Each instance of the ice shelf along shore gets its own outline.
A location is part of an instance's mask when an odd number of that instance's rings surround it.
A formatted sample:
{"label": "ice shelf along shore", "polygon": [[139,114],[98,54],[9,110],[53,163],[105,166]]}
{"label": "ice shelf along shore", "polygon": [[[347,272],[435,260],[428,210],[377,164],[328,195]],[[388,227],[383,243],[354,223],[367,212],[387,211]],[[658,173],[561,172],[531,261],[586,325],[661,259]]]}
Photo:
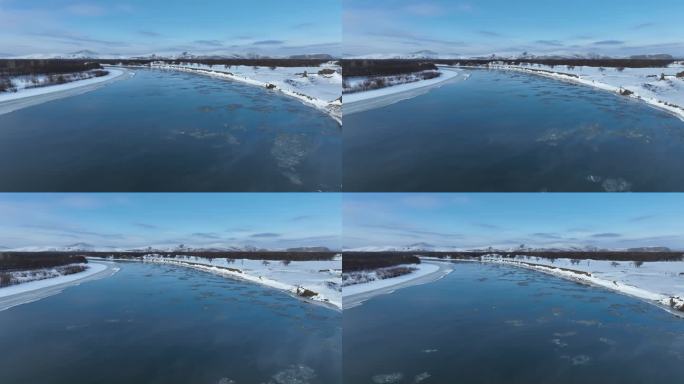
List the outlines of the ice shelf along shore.
{"label": "ice shelf along shore", "polygon": [[19,305],[35,301],[59,293],[66,288],[71,286],[78,285],[84,282],[109,276],[117,272],[120,269],[111,263],[94,262],[90,262],[82,265],[87,269],[81,272],[65,275],[55,275],[52,277],[42,279],[29,281],[0,288],[0,311]]}
{"label": "ice shelf along shore", "polygon": [[481,262],[497,263],[532,269],[582,283],[601,287],[644,300],[657,305],[679,316],[684,317],[684,261],[668,261],[634,262],[603,260],[584,260],[561,258],[551,259],[525,256],[505,257],[495,254],[480,257]]}
{"label": "ice shelf along shore", "polygon": [[217,258],[211,259],[193,256],[179,256],[172,258],[151,254],[143,257],[142,261],[146,262],[168,264],[192,268],[219,275],[251,282],[287,292],[292,295],[305,300],[323,304],[336,309],[341,309],[342,305],[340,281],[341,277],[342,263],[341,255],[337,255],[331,260],[297,261],[285,261]]}
{"label": "ice shelf along shore", "polygon": [[684,62],[676,62],[666,67],[642,68],[622,68],[575,66],[557,65],[553,67],[539,64],[513,65],[493,62],[484,67],[473,67],[503,70],[509,70],[533,74],[573,83],[585,85],[645,102],[654,107],[667,111],[684,121]]}
{"label": "ice shelf along shore", "polygon": [[363,275],[362,282],[348,284],[343,283],[342,291],[344,308],[351,308],[357,306],[375,296],[391,293],[399,289],[431,282],[438,280],[450,273],[453,269],[451,264],[437,261],[425,261],[418,264],[403,264],[381,269],[388,270],[399,268],[405,268],[413,270],[409,273],[389,278],[381,278],[377,270],[362,271],[350,272],[349,274]]}
{"label": "ice shelf along shore", "polygon": [[[439,67],[440,76],[426,80],[419,80],[389,85],[385,87],[371,90],[343,94],[344,105],[343,108],[346,115],[383,107],[427,93],[431,89],[441,86],[451,81],[466,80],[469,78],[469,74],[463,74],[463,71],[452,68]],[[357,82],[363,82],[368,77],[354,77],[344,80],[351,84]]]}
{"label": "ice shelf along shore", "polygon": [[133,74],[125,69],[116,69],[107,67],[108,74],[103,76],[73,81],[62,84],[50,85],[32,88],[19,87],[16,92],[0,92],[0,115],[31,106],[58,99],[65,97],[77,95],[91,91],[113,81],[123,79]]}
{"label": "ice shelf along shore", "polygon": [[332,62],[326,63],[316,67],[273,67],[209,65],[193,63],[171,64],[160,62],[154,62],[145,67],[167,70],[173,70],[187,72],[240,82],[269,89],[297,99],[304,103],[322,111],[342,125],[342,77],[341,68]]}

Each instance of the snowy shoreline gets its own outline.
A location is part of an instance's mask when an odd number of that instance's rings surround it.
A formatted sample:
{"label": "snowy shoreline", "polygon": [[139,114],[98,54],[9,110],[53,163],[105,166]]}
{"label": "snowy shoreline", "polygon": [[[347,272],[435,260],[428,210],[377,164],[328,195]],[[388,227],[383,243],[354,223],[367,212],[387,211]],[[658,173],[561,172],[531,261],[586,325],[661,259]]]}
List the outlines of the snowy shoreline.
{"label": "snowy shoreline", "polygon": [[[620,71],[616,68],[598,69],[591,67],[580,67],[564,70],[560,70],[546,66],[528,67],[500,64],[491,64],[485,67],[474,67],[464,66],[459,68],[486,69],[513,71],[541,76],[575,84],[585,85],[597,89],[610,92],[620,96],[644,102],[654,108],[667,112],[684,121],[684,79],[679,79],[674,76],[680,71],[684,71],[684,66],[676,66],[665,68],[627,68]],[[656,78],[668,71],[666,82],[672,89],[658,89],[664,87],[656,81],[648,81],[649,77]]]}
{"label": "snowy shoreline", "polygon": [[328,261],[290,261],[287,266],[279,266],[282,262],[270,260],[266,266],[262,260],[235,259],[231,264],[219,259],[207,259],[191,256],[184,257],[168,258],[155,255],[147,255],[140,259],[130,259],[100,258],[99,260],[116,260],[174,265],[186,268],[190,268],[226,277],[254,283],[286,292],[296,298],[306,302],[323,306],[330,309],[342,310],[342,295],[327,283],[336,279],[338,274],[335,269],[330,268],[338,264],[341,270],[341,260],[337,257]]}
{"label": "snowy shoreline", "polygon": [[71,286],[75,286],[85,282],[99,279],[110,276],[117,272],[120,269],[112,263],[91,262],[87,264],[88,269],[78,273],[23,283],[0,288],[0,311],[6,310],[15,306],[32,302],[60,293],[65,289]]}
{"label": "snowy shoreline", "polygon": [[[671,271],[680,282],[668,280],[669,275],[659,270],[647,271],[630,274],[623,269],[612,271],[607,268],[618,268],[612,266],[614,262],[607,260],[582,260],[574,263],[568,259],[541,259],[530,262],[518,257],[513,259],[505,258],[493,254],[474,260],[481,262],[508,265],[537,271],[580,283],[592,286],[608,289],[617,293],[636,298],[665,310],[678,317],[684,318],[684,276]],[[684,272],[684,262],[649,262],[653,263],[671,263],[664,266],[680,263]],[[467,260],[453,260],[457,261],[469,261]],[[664,289],[670,291],[665,293]],[[623,265],[617,262],[618,266]]]}
{"label": "snowy shoreline", "polygon": [[110,67],[106,67],[108,74],[104,76],[74,81],[63,84],[46,86],[37,88],[23,89],[17,92],[5,93],[0,93],[0,115],[12,112],[21,109],[66,97],[78,95],[95,90],[109,83],[126,78],[131,76],[131,72],[124,69],[114,69]]}
{"label": "snowy shoreline", "polygon": [[374,109],[380,108],[419,96],[428,92],[433,88],[439,87],[449,82],[463,80],[467,80],[469,75],[462,75],[461,71],[439,67],[442,76],[427,80],[423,80],[391,86],[373,90],[350,93],[343,95],[343,114],[348,115]]}
{"label": "snowy shoreline", "polygon": [[351,285],[343,287],[342,296],[344,309],[352,308],[360,305],[372,298],[381,295],[390,294],[399,289],[419,285],[430,283],[441,279],[453,271],[453,268],[448,263],[431,261],[424,261],[417,265],[399,265],[403,266],[417,268],[418,270],[406,275],[363,283]]}
{"label": "snowy shoreline", "polygon": [[[306,105],[311,106],[323,112],[335,120],[338,124],[342,126],[342,111],[341,90],[342,76],[337,73],[326,77],[316,74],[313,70],[318,69],[333,68],[329,66],[313,67],[296,67],[290,68],[278,67],[273,70],[256,68],[250,67],[237,67],[220,70],[220,66],[211,67],[199,64],[191,66],[168,64],[152,63],[148,68],[167,70],[172,70],[197,74],[235,81],[276,91],[300,101]],[[308,83],[301,84],[301,88],[297,88],[299,79],[294,73],[288,73],[290,70],[294,71],[298,70],[307,71],[307,69],[313,71],[306,78],[322,80],[312,85]]]}

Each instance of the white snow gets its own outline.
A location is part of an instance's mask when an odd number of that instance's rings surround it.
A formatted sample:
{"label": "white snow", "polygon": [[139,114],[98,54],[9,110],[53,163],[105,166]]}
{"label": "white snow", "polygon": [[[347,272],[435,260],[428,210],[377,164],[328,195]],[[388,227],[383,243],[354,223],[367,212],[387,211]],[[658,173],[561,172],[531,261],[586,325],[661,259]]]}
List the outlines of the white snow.
{"label": "white snow", "polygon": [[601,260],[583,260],[575,261],[565,258],[551,259],[522,256],[517,256],[513,258],[504,258],[495,254],[481,257],[480,261],[513,265],[532,269],[588,284],[599,286],[654,303],[669,309],[684,310],[684,261],[661,261],[637,263],[632,262]]}
{"label": "white snow", "polygon": [[684,71],[684,63],[676,62],[666,67],[650,68],[605,68],[578,66],[572,67],[558,65],[553,67],[538,64],[520,65],[508,65],[500,63],[492,63],[487,67],[494,69],[511,70],[545,76],[556,79],[591,86],[595,88],[620,94],[626,90],[633,93],[624,96],[644,101],[650,105],[669,112],[684,120],[684,78],[675,75]]}
{"label": "white snow", "polygon": [[[440,270],[440,266],[432,263],[423,263],[417,264],[398,265],[402,267],[415,268],[416,270],[408,274],[392,278],[382,279],[374,279],[368,282],[350,285],[343,287],[343,296],[347,296],[370,292],[403,284],[411,281],[434,273]],[[374,271],[370,271],[369,274],[374,275]]]}
{"label": "white snow", "polygon": [[288,264],[278,261],[269,261],[242,259],[228,259],[222,258],[210,259],[192,256],[179,256],[174,258],[164,257],[157,255],[145,255],[142,261],[149,262],[171,264],[194,268],[208,272],[252,282],[288,292],[299,297],[304,289],[314,292],[314,296],[308,299],[328,304],[340,309],[342,305],[340,281],[341,281],[342,261],[341,254],[330,260],[300,261],[292,261]]}
{"label": "white snow", "polygon": [[[180,65],[167,64],[162,62],[157,62],[149,65],[153,68],[191,72],[240,82],[261,87],[270,87],[288,96],[293,97],[330,115],[341,125],[341,113],[342,103],[340,99],[342,95],[342,74],[339,66],[331,62],[323,64],[319,67],[276,67],[272,69],[268,67],[236,66],[228,67],[221,65],[208,65],[192,63],[187,63]],[[318,72],[325,69],[334,71],[334,73],[326,75]]]}
{"label": "white snow", "polygon": [[104,76],[75,81],[67,83],[34,88],[21,88],[14,92],[4,92],[0,93],[0,115],[34,105],[64,97],[76,95],[96,89],[112,81],[123,79],[125,75],[131,72],[120,69],[113,69],[109,67],[105,69],[110,73]]}
{"label": "white snow", "polygon": [[[17,92],[4,92],[0,93],[0,103],[8,101],[31,97],[68,90],[89,85],[92,85],[109,81],[122,75],[126,72],[124,70],[107,68],[108,74],[104,76],[91,78],[82,80],[78,80],[62,84],[52,85],[42,87],[30,88],[24,88],[29,84],[28,80],[24,77],[16,79],[18,87]],[[46,76],[36,76],[39,78],[43,78]]]}
{"label": "white snow", "polygon": [[[431,89],[445,84],[450,81],[455,81],[459,79],[464,80],[468,79],[468,74],[463,75],[461,71],[449,68],[440,67],[440,76],[432,79],[415,81],[408,83],[399,84],[373,90],[344,94],[343,98],[344,102],[344,114],[351,114],[382,107],[415,97],[426,93]],[[352,83],[366,80],[366,78],[359,77],[344,79]]]}
{"label": "white snow", "polygon": [[[60,275],[52,274],[56,277],[52,277],[39,280],[35,280],[0,288],[0,298],[2,298],[10,296],[42,289],[50,287],[55,285],[74,282],[84,279],[107,269],[107,265],[100,263],[92,262],[84,265],[88,268],[84,271],[68,275]],[[49,274],[49,270],[45,271]]]}

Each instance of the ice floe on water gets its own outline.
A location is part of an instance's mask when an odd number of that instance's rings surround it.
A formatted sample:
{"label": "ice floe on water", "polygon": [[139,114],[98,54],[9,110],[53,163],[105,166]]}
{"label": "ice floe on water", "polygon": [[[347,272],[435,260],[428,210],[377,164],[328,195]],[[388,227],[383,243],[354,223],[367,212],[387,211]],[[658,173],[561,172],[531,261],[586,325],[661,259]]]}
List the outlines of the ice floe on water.
{"label": "ice floe on water", "polygon": [[510,320],[506,320],[505,323],[511,326],[516,327],[523,327],[525,324],[523,320],[512,319]]}
{"label": "ice floe on water", "polygon": [[577,334],[577,332],[573,331],[569,331],[567,332],[557,332],[553,333],[554,336],[560,338],[573,336]]}
{"label": "ice floe on water", "polygon": [[[261,382],[261,384],[310,384],[317,376],[314,370],[308,366],[299,364],[300,365],[293,365],[272,375],[270,379],[266,382]],[[217,381],[217,384],[241,384],[236,381],[228,377],[224,377]]]}
{"label": "ice floe on water", "polygon": [[309,367],[302,365],[296,365],[279,372],[275,374],[272,378],[267,384],[307,384],[311,382],[316,376],[315,371]]}
{"label": "ice floe on water", "polygon": [[602,324],[600,321],[594,320],[572,320],[573,323],[585,326],[602,326]]}
{"label": "ice floe on water", "polygon": [[299,185],[303,184],[301,178],[297,171],[297,168],[309,153],[312,144],[307,142],[307,136],[300,134],[294,134],[284,133],[277,136],[272,147],[271,152],[276,160],[277,164],[283,175],[289,179],[292,184]]}
{"label": "ice floe on water", "polygon": [[385,374],[381,374],[375,375],[371,378],[373,383],[382,384],[390,384],[404,382],[409,382],[415,384],[420,383],[432,377],[431,373],[425,372],[419,373],[413,377],[413,380],[407,381],[404,380],[404,374],[400,372],[394,372],[396,373]]}
{"label": "ice floe on water", "polygon": [[415,376],[413,382],[415,383],[419,383],[431,377],[431,376],[428,372],[424,372]]}
{"label": "ice floe on water", "polygon": [[372,382],[374,383],[381,384],[387,384],[398,383],[402,381],[404,377],[403,373],[398,372],[394,372],[396,373],[374,375],[372,378]]}
{"label": "ice floe on water", "polygon": [[584,355],[580,355],[572,356],[564,355],[560,358],[570,361],[573,366],[579,366],[588,364],[591,360],[590,356]]}

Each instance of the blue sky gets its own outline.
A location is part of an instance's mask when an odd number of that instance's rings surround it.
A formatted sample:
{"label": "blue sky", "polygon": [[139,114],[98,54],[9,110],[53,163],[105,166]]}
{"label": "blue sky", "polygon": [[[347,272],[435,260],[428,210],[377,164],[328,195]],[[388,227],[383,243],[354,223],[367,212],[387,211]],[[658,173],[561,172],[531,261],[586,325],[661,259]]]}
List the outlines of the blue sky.
{"label": "blue sky", "polygon": [[525,51],[536,54],[554,54],[595,53],[605,55],[623,55],[666,53],[684,57],[684,29],[681,25],[684,3],[680,0],[574,0],[570,1],[528,0],[521,1],[499,0],[374,0],[344,0],[343,8],[344,40],[343,53],[353,55],[364,55],[378,53],[395,53],[404,54],[424,50],[430,50],[446,55],[472,56],[498,54],[519,54]]}
{"label": "blue sky", "polygon": [[341,196],[337,194],[246,194],[230,193],[226,194],[0,194],[0,246],[11,248],[34,246],[62,246],[82,242],[101,247],[175,246],[182,243],[188,246],[238,246],[251,245],[276,249],[303,246],[324,246],[340,249],[341,215]]}
{"label": "blue sky", "polygon": [[102,54],[140,55],[155,53],[179,53],[185,51],[193,53],[254,53],[272,55],[284,55],[308,53],[320,53],[339,54],[341,35],[341,0],[303,0],[291,1],[273,0],[227,1],[223,0],[195,1],[165,0],[127,1],[79,0],[0,0],[0,53],[6,56],[52,53],[69,53],[81,50],[89,50]]}
{"label": "blue sky", "polygon": [[684,195],[680,194],[510,194],[345,194],[343,198],[343,247],[348,248],[367,246],[404,246],[421,242],[437,246],[450,246],[464,248],[495,246],[508,247],[522,244],[541,247],[594,245],[599,247],[620,248],[647,246],[665,246],[684,250]]}

